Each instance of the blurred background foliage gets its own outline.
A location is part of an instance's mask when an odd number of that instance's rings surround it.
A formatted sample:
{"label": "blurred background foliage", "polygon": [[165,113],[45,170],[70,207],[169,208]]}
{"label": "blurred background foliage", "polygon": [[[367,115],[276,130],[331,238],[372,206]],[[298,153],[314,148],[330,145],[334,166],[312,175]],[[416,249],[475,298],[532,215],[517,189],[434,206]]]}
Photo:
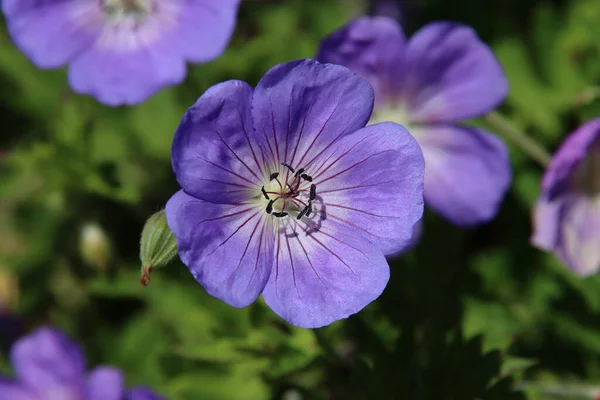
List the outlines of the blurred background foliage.
{"label": "blurred background foliage", "polygon": [[[509,142],[514,170],[514,183],[497,219],[479,229],[459,230],[427,212],[423,240],[414,251],[392,262],[392,279],[383,296],[358,315],[319,330],[304,330],[286,325],[261,302],[238,310],[208,296],[179,262],[155,273],[150,287],[139,285],[139,235],[145,219],[164,205],[177,186],[170,168],[170,142],[183,112],[210,86],[226,79],[242,79],[254,84],[274,64],[315,55],[320,39],[354,17],[379,8],[361,0],[255,0],[242,2],[235,36],[224,56],[209,64],[190,67],[185,84],[167,89],[137,107],[108,108],[69,90],[65,70],[45,71],[36,69],[12,44],[0,19],[0,301],[4,306],[4,318],[20,318],[1,332],[0,370],[10,371],[7,349],[17,333],[48,323],[64,329],[84,346],[90,365],[113,364],[125,370],[129,385],[148,384],[171,400],[224,399],[546,399],[548,387],[600,386],[600,278],[577,279],[554,258],[530,247],[531,215],[543,169]],[[599,115],[600,53],[600,0],[400,0],[400,17],[408,34],[431,20],[446,19],[468,23],[491,45],[504,66],[512,89],[500,111],[517,127],[551,151],[581,122]]]}

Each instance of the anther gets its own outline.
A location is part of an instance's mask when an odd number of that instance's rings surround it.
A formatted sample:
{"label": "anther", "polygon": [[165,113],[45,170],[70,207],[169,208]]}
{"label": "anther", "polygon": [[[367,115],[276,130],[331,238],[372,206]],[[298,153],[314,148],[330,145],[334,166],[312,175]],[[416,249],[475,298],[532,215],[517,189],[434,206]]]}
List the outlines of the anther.
{"label": "anther", "polygon": [[295,172],[295,169],[290,165],[286,163],[282,163],[280,164],[286,167],[293,173]]}
{"label": "anther", "polygon": [[261,189],[261,191],[264,196],[267,200],[271,200],[270,199],[264,187],[264,185]]}
{"label": "anther", "polygon": [[289,214],[286,212],[273,212],[272,215],[276,217],[281,217],[279,218],[287,216]]}
{"label": "anther", "polygon": [[298,176],[302,174],[305,170],[304,168],[300,168],[297,172],[296,170],[295,176]]}
{"label": "anther", "polygon": [[312,203],[313,202],[309,201],[307,206],[306,208],[307,210],[305,215],[308,217],[308,215],[309,217],[312,211]]}
{"label": "anther", "polygon": [[312,182],[313,178],[310,176],[306,174],[302,174],[301,177],[303,179],[309,182]]}
{"label": "anther", "polygon": [[269,214],[271,214],[273,209],[274,200],[270,200],[266,208],[266,212]]}
{"label": "anther", "polygon": [[306,211],[308,206],[306,206],[297,216],[296,218],[299,220],[303,217]]}
{"label": "anther", "polygon": [[273,172],[275,173],[271,173],[270,176],[270,181],[274,180],[275,179],[279,176],[279,173],[277,172]]}
{"label": "anther", "polygon": [[315,184],[311,184],[310,188],[310,192],[309,199],[311,201],[315,199],[316,197],[316,186]]}

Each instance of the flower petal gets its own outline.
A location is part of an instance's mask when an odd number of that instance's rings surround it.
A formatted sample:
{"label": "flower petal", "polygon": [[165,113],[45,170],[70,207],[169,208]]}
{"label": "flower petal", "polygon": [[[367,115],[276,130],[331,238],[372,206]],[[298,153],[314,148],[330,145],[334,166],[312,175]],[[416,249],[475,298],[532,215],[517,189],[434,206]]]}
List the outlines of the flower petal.
{"label": "flower petal", "polygon": [[9,33],[18,48],[40,68],[55,68],[63,65],[70,61],[74,55],[93,44],[101,31],[100,11],[98,6],[93,3],[80,2],[68,0],[5,0],[1,6],[6,17]]}
{"label": "flower petal", "polygon": [[[594,169],[594,159],[590,159],[591,165],[586,166],[582,165],[593,149],[596,154],[599,150],[592,147],[599,147],[600,139],[600,118],[596,118],[585,123],[567,137],[556,152],[553,157],[544,175],[542,183],[542,197],[550,200],[557,195],[561,195],[568,191],[573,189],[573,181],[577,172],[578,167],[583,166],[587,169],[592,168],[590,171],[581,171],[586,175],[598,173]],[[592,182],[595,178],[591,176]]]}
{"label": "flower petal", "polygon": [[560,196],[551,201],[541,199],[536,206],[534,214],[534,221],[535,229],[532,238],[532,242],[536,247],[553,252],[576,274],[582,276],[587,276],[597,273],[600,269],[600,247],[598,243],[600,239],[600,204],[595,200],[571,194]]}
{"label": "flower petal", "polygon": [[164,397],[160,396],[156,394],[151,390],[147,388],[142,387],[138,387],[131,390],[126,396],[125,400],[165,400]]}
{"label": "flower petal", "polygon": [[177,47],[178,51],[190,62],[198,63],[213,60],[223,53],[230,39],[235,27],[237,12],[240,0],[221,0],[217,2],[202,0],[182,0],[177,19],[176,29],[169,33],[165,41]]}
{"label": "flower petal", "polygon": [[167,221],[177,240],[178,252],[183,263],[187,265],[195,279],[204,287],[209,294],[222,300],[235,307],[244,307],[252,303],[261,293],[269,277],[273,262],[273,247],[274,237],[273,228],[263,209],[252,205],[224,205],[208,203],[190,196],[183,191],[178,191],[168,202],[166,208]]}
{"label": "flower petal", "polygon": [[18,380],[31,390],[42,396],[49,393],[61,392],[76,397],[80,395],[84,378],[85,362],[79,346],[61,332],[48,328],[42,328],[19,340],[13,347],[11,351],[11,360]]}
{"label": "flower petal", "polygon": [[35,396],[24,388],[16,383],[17,382],[10,381],[4,378],[0,377],[0,400],[37,400],[37,396]]}
{"label": "flower petal", "polygon": [[491,110],[504,100],[508,91],[508,83],[501,66],[489,47],[479,39],[474,30],[464,25],[447,22],[436,22],[428,25],[417,32],[409,41],[406,47],[404,63],[404,78],[401,97],[407,102],[412,120],[429,122],[440,121],[455,121],[481,115]]}
{"label": "flower petal", "polygon": [[360,78],[344,67],[331,64],[322,64],[313,60],[301,60],[276,66],[270,69],[259,82],[254,92],[252,113],[257,139],[267,151],[269,160],[274,164],[285,162],[298,168],[326,149],[337,140],[345,135],[365,126],[371,114],[373,105],[373,92],[368,82]]}
{"label": "flower petal", "polygon": [[489,221],[495,216],[508,189],[511,181],[511,168],[507,150],[503,142],[495,136],[480,129],[450,125],[411,127],[411,132],[417,139],[422,148],[425,161],[425,203],[435,211],[458,226],[471,226]]}
{"label": "flower petal", "polygon": [[379,297],[389,280],[389,267],[382,253],[373,245],[364,239],[357,230],[342,225],[328,219],[318,212],[315,216],[321,221],[319,229],[305,220],[288,219],[285,234],[278,235],[276,239],[276,261],[269,280],[263,293],[266,303],[279,315],[291,324],[305,328],[314,328],[321,327],[354,314]]}
{"label": "flower petal", "polygon": [[327,208],[327,217],[361,233],[381,251],[385,254],[393,254],[402,250],[410,244],[415,223],[423,216],[423,186],[424,164],[422,152],[416,141],[403,126],[393,123],[387,122],[368,126],[345,137],[334,150],[322,156],[312,164],[307,165],[317,188],[317,195],[321,197]]}
{"label": "flower petal", "polygon": [[124,393],[124,378],[122,373],[118,369],[109,367],[98,367],[89,374],[86,385],[86,395],[85,400],[121,400]]}
{"label": "flower petal", "polygon": [[[113,106],[126,104],[131,105],[144,101],[163,87],[181,83],[185,77],[186,71],[186,65],[181,55],[177,53],[176,49],[161,41],[156,42],[146,46],[133,49],[121,49],[110,39],[108,44],[101,40],[88,50],[77,56],[70,65],[69,72],[69,82],[74,91],[94,96],[102,103]],[[126,35],[134,35],[129,31]]]}
{"label": "flower petal", "polygon": [[235,203],[244,201],[261,191],[259,184],[268,172],[263,169],[263,161],[259,162],[260,150],[256,145],[250,115],[252,88],[243,81],[228,81],[214,86],[207,90],[186,113],[175,134],[172,150],[172,164],[178,182],[186,192],[200,199],[215,203]]}
{"label": "flower petal", "polygon": [[375,107],[389,99],[398,92],[399,76],[405,42],[405,37],[398,23],[389,17],[361,17],[349,23],[323,40],[316,58],[322,62],[338,64],[348,67],[354,72],[368,81],[373,88],[375,95]]}

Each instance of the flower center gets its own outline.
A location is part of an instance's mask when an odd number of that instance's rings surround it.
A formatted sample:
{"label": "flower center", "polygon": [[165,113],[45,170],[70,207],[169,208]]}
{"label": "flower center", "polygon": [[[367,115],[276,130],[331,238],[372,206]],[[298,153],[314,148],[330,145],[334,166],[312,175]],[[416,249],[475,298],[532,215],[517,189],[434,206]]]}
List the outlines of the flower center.
{"label": "flower center", "polygon": [[309,217],[313,212],[313,202],[317,197],[316,184],[312,183],[313,178],[307,174],[304,168],[295,169],[290,165],[286,163],[280,164],[285,168],[283,172],[271,172],[269,178],[269,182],[261,188],[261,195],[267,201],[265,212],[277,218],[281,218],[291,216],[301,220],[304,217]]}
{"label": "flower center", "polygon": [[411,123],[409,115],[405,108],[399,105],[393,105],[388,104],[373,111],[373,112],[368,124],[370,125],[378,123],[385,122],[389,121],[397,123],[405,127],[410,133],[410,127]]}
{"label": "flower center", "polygon": [[117,19],[125,17],[129,17],[140,18],[145,16],[150,13],[152,7],[151,0],[100,0],[101,8],[108,17]]}
{"label": "flower center", "polygon": [[600,141],[597,141],[591,146],[587,155],[585,158],[577,168],[574,175],[575,187],[579,192],[588,197],[595,198],[600,196]]}

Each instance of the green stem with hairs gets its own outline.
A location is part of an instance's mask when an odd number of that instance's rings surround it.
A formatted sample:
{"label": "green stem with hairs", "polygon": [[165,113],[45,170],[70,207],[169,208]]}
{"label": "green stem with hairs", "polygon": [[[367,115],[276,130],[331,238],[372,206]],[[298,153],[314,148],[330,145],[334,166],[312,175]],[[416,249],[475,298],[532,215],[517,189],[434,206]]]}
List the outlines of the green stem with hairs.
{"label": "green stem with hairs", "polygon": [[488,114],[484,117],[485,121],[496,131],[500,132],[517,146],[529,155],[533,159],[538,162],[541,166],[546,167],[551,159],[551,155],[547,152],[545,148],[525,134],[514,127],[508,119],[501,114],[495,111]]}

